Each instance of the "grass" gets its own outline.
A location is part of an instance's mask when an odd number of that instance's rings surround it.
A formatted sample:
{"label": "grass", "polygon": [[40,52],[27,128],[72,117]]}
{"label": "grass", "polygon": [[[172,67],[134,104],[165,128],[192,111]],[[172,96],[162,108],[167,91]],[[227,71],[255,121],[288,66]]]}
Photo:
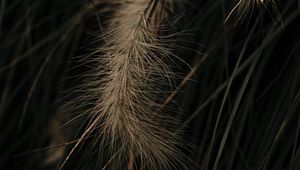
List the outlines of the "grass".
{"label": "grass", "polygon": [[[133,100],[128,104],[128,88],[122,88],[125,95],[118,110],[126,118],[109,117],[111,113],[116,113],[107,101],[118,102],[121,96],[105,91],[114,86],[120,88],[119,83],[114,83],[112,77],[107,78],[120,60],[120,55],[133,48],[130,40],[122,37],[130,33],[131,26],[140,15],[126,16],[129,6],[119,1],[51,0],[40,1],[36,0],[2,0],[0,4],[0,129],[0,169],[177,169],[239,169],[251,169],[293,170],[300,169],[300,154],[299,143],[300,121],[299,108],[300,88],[300,32],[299,1],[294,0],[280,1],[226,1],[222,0],[208,1],[191,0],[181,1],[147,1],[153,6],[141,1],[140,10],[149,11],[146,21],[155,40],[133,38],[131,42],[142,41],[148,46],[136,46],[141,57],[157,58],[154,63],[146,62],[142,70],[137,68],[144,58],[133,59],[138,52],[133,53],[126,59],[129,70],[122,76],[115,74],[121,82],[133,79],[132,84],[142,82],[135,91]],[[99,116],[96,109],[108,108],[109,112]],[[137,110],[132,118],[127,119],[130,115],[129,106]],[[102,73],[95,76],[95,67]],[[114,30],[120,23],[124,25],[118,29]],[[112,125],[120,120],[125,123]],[[107,48],[112,41],[115,46]],[[118,66],[125,68],[126,62]],[[137,131],[126,131],[126,127]],[[116,15],[124,10],[124,14]],[[171,140],[170,136],[178,136]]]}

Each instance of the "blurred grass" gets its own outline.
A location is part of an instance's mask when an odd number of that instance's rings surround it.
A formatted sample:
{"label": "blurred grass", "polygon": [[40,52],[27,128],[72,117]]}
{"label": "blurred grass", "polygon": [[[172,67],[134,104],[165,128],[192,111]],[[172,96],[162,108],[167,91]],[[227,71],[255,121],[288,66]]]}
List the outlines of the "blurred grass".
{"label": "blurred grass", "polygon": [[[300,129],[299,101],[300,93],[300,35],[299,0],[278,1],[278,11],[272,11],[267,5],[242,16],[234,12],[227,22],[223,23],[235,2],[219,0],[211,1],[189,0],[185,5],[186,9],[173,17],[181,16],[169,32],[185,31],[187,33],[177,37],[174,41],[180,48],[173,51],[194,68],[195,74],[191,74],[191,81],[187,81],[179,90],[170,106],[177,105],[179,112],[176,116],[182,118],[182,126],[176,128],[184,130],[186,139],[193,144],[187,153],[193,163],[189,169],[266,169],[279,170],[286,169],[295,170],[300,169],[299,133]],[[113,8],[109,4],[80,0],[73,1],[65,0],[23,0],[1,0],[0,15],[0,130],[0,169],[56,169],[64,158],[64,154],[74,143],[67,143],[73,140],[85,124],[78,121],[61,128],[62,124],[77,115],[62,113],[58,108],[78,94],[70,94],[70,89],[83,81],[80,76],[93,65],[81,62],[90,50],[96,47],[95,39],[105,26]],[[65,169],[100,169],[107,160],[105,156],[105,148],[99,148],[91,137],[72,157]],[[179,68],[186,76],[191,70],[186,65],[178,63]]]}

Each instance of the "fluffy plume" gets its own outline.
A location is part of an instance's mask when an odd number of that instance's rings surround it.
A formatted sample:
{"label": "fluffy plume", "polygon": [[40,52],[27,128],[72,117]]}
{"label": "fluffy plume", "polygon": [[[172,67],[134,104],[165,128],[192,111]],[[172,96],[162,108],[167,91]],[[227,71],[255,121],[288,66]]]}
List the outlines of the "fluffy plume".
{"label": "fluffy plume", "polygon": [[270,6],[274,9],[271,10],[273,10],[277,13],[278,10],[276,6],[275,0],[238,0],[237,4],[234,7],[230,12],[225,21],[226,22],[233,13],[233,12],[237,11],[238,13],[239,18],[241,19],[242,16],[250,12],[255,9],[260,9],[261,7],[265,7]]}
{"label": "fluffy plume", "polygon": [[274,0],[239,0],[238,5],[239,11],[246,12],[246,10],[250,10],[254,8],[262,6],[268,3],[270,3],[275,4]]}
{"label": "fluffy plume", "polygon": [[[82,141],[95,129],[99,130],[103,142],[110,144],[110,151],[114,153],[111,159],[115,159],[119,162],[126,161],[126,166],[130,169],[186,169],[183,162],[184,157],[177,148],[180,139],[176,136],[177,132],[170,130],[172,126],[176,121],[172,116],[164,114],[161,99],[164,95],[163,88],[165,83],[172,82],[173,75],[168,66],[165,62],[168,58],[173,56],[170,51],[158,36],[159,28],[162,19],[166,20],[168,15],[163,13],[163,4],[159,1],[131,0],[133,1],[118,1],[120,5],[118,10],[111,19],[106,32],[103,37],[105,44],[98,51],[100,54],[96,61],[98,63],[97,68],[94,74],[95,81],[91,82],[89,89],[96,97],[96,106],[89,112],[91,119],[90,123],[78,142],[69,154],[62,166]],[[168,0],[165,5],[171,5],[172,1]],[[109,161],[104,168],[108,167],[111,161]],[[124,166],[120,164],[120,168]]]}

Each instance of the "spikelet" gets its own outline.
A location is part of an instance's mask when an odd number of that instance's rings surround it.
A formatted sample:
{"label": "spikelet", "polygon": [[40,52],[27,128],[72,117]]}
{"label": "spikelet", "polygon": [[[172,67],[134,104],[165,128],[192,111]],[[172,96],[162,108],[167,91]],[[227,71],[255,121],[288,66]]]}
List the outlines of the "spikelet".
{"label": "spikelet", "polygon": [[239,3],[239,11],[246,12],[244,11],[250,10],[254,8],[258,8],[262,6],[267,3],[272,2],[273,4],[274,0],[264,0],[266,1],[262,0],[239,0],[238,5]]}
{"label": "spikelet", "polygon": [[[163,45],[158,35],[158,31],[160,22],[159,17],[166,19],[168,15],[162,13],[162,5],[160,1],[132,0],[130,1],[118,1],[120,5],[117,11],[112,18],[106,32],[103,37],[105,44],[98,51],[100,54],[96,61],[98,64],[94,76],[95,80],[88,88],[97,87],[89,90],[96,96],[96,106],[89,112],[91,120],[90,123],[78,142],[71,151],[61,167],[63,167],[70,156],[82,141],[94,130],[99,130],[103,143],[109,143],[112,154],[110,159],[116,159],[118,163],[125,160],[127,169],[187,169],[185,165],[184,157],[177,148],[180,139],[176,136],[177,132],[170,130],[170,128],[176,120],[170,116],[163,113],[162,102],[159,102],[163,96],[162,87],[167,82],[172,82],[173,75],[165,61],[168,57],[172,57],[170,50]],[[167,0],[167,4],[172,4],[171,0]],[[125,166],[120,163],[119,169]],[[110,162],[103,168],[106,168]]]}
{"label": "spikelet", "polygon": [[272,8],[271,10],[269,9],[268,11],[275,11],[273,12],[277,15],[279,15],[275,0],[238,0],[237,4],[234,7],[227,16],[225,20],[225,23],[235,11],[236,12],[237,12],[239,20],[245,15],[250,14],[253,12],[251,11],[258,9],[258,10],[262,9],[262,7],[266,9],[266,8],[270,7]]}

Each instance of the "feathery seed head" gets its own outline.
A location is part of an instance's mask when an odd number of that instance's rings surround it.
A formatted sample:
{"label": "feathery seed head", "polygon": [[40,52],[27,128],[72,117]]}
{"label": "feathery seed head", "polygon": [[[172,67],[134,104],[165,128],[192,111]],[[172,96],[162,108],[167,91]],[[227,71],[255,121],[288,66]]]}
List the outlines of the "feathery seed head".
{"label": "feathery seed head", "polygon": [[[89,97],[93,96],[96,102],[95,107],[87,112],[91,115],[91,122],[79,141],[70,153],[69,156],[83,139],[96,129],[100,129],[100,135],[104,142],[109,142],[111,152],[117,153],[117,157],[111,157],[121,162],[127,160],[128,169],[133,169],[138,166],[141,169],[186,169],[184,161],[184,157],[177,148],[180,138],[170,128],[176,121],[170,116],[164,114],[162,105],[159,101],[164,92],[160,89],[166,84],[172,81],[173,74],[165,62],[171,55],[170,50],[161,44],[157,30],[160,23],[159,17],[166,19],[167,15],[160,14],[162,5],[161,1],[153,0],[148,3],[146,0],[132,0],[130,1],[120,1],[120,6],[118,10],[112,18],[108,27],[103,37],[105,44],[97,50],[101,53],[98,58],[98,64],[94,74],[94,81],[89,84],[90,93]],[[168,0],[168,4],[171,4],[172,0]]]}

